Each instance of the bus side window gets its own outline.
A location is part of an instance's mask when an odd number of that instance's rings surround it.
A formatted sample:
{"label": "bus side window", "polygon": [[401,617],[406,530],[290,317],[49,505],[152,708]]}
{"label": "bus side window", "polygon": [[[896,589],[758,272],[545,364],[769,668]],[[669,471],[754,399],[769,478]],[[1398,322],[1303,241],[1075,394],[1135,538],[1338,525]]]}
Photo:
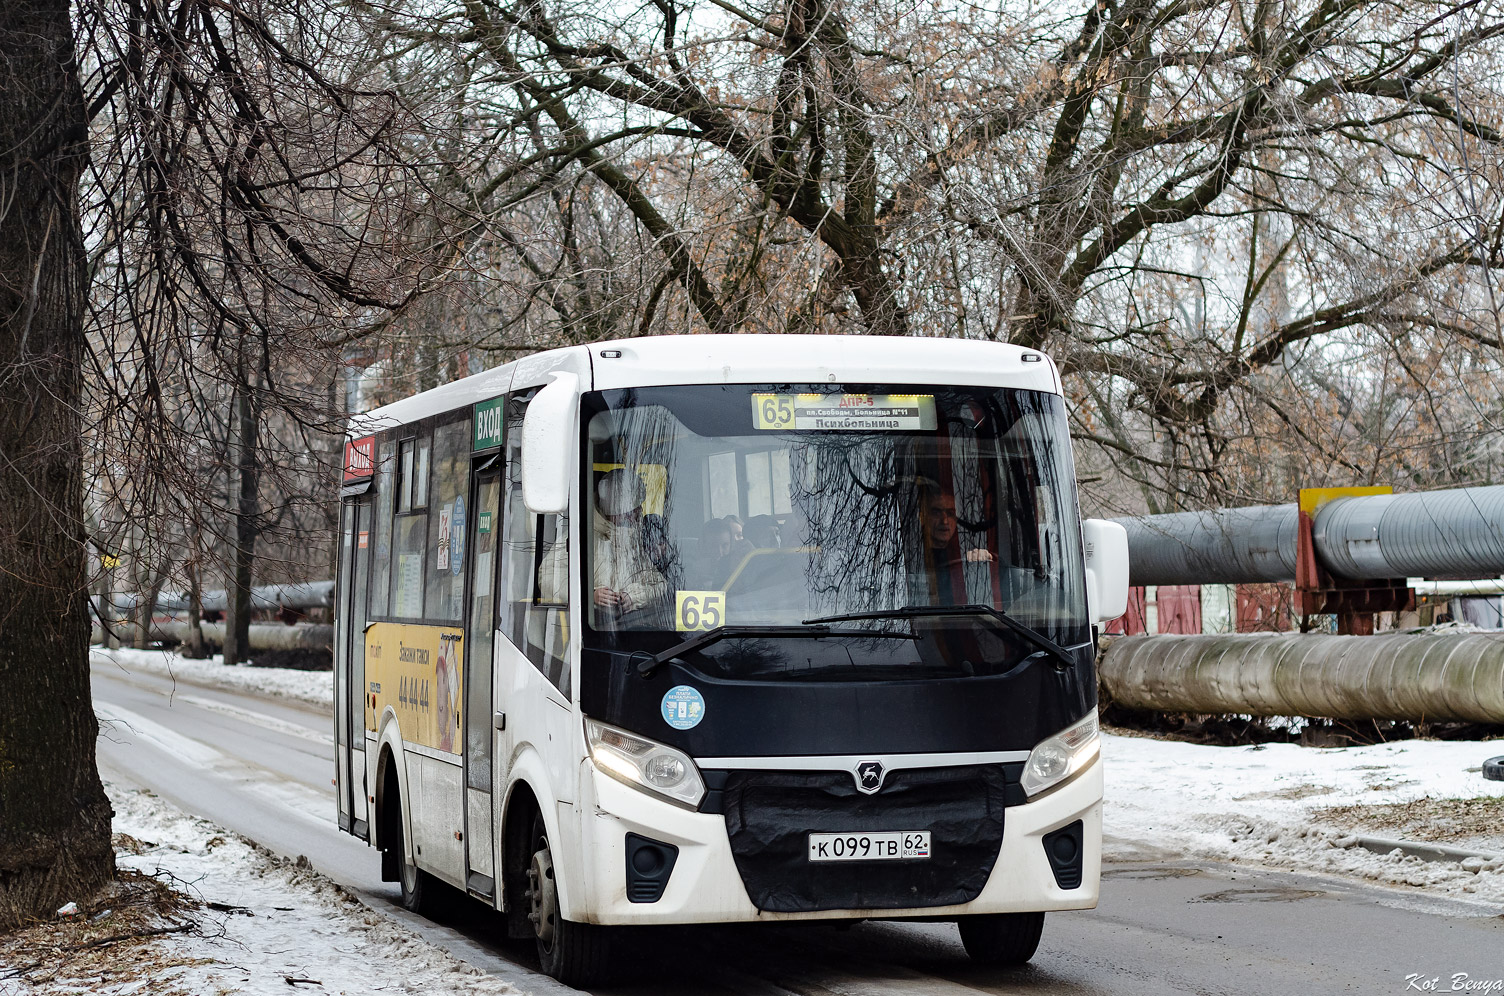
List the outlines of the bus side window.
{"label": "bus side window", "polygon": [[397,506],[394,527],[391,614],[397,617],[415,619],[424,615],[424,566],[427,550],[427,500],[430,442],[426,437],[401,441],[398,450]]}
{"label": "bus side window", "polygon": [[428,545],[424,571],[426,578],[425,618],[458,624],[462,618],[464,583],[463,571],[454,569],[462,563],[468,517],[464,508],[465,495],[469,485],[470,457],[470,422],[468,418],[434,429],[431,482],[429,500]]}
{"label": "bus side window", "polygon": [[507,443],[505,506],[503,526],[503,573],[506,596],[500,606],[502,630],[517,648],[564,694],[571,692],[567,653],[572,630],[570,623],[568,517],[561,515],[539,515],[529,512],[523,503],[520,458],[521,428],[529,395],[508,398],[505,436]]}
{"label": "bus side window", "polygon": [[378,446],[373,489],[376,494],[376,511],[371,533],[372,559],[371,563],[372,577],[370,585],[370,616],[377,617],[387,616],[390,581],[391,545],[394,488],[393,447],[389,441],[382,441]]}

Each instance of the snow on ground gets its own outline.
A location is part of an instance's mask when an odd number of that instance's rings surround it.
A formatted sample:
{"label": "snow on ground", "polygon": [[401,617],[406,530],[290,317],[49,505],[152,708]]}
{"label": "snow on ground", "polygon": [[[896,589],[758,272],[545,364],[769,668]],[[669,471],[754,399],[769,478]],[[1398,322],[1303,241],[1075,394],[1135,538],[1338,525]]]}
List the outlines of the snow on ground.
{"label": "snow on ground", "polygon": [[249,996],[283,996],[299,990],[326,993],[455,994],[459,996],[499,996],[518,990],[469,966],[422,939],[388,917],[371,910],[323,876],[267,852],[203,820],[189,817],[146,791],[106,785],[116,812],[114,830],[117,835],[118,865],[168,880],[203,906],[189,914],[196,928],[156,939],[148,956],[136,961],[123,956],[104,975],[83,979],[55,979],[20,990],[46,994],[84,992],[104,995],[237,993]]}
{"label": "snow on ground", "polygon": [[143,671],[207,685],[292,699],[323,708],[332,706],[333,673],[282,668],[263,668],[246,665],[225,667],[219,654],[200,660],[186,658],[172,651],[123,649],[111,650],[95,647],[91,649],[91,662],[98,664],[113,663],[128,672]]}
{"label": "snow on ground", "polygon": [[[1310,748],[1288,743],[1224,748],[1107,733],[1102,746],[1105,768],[1104,830],[1120,851],[1141,843],[1191,856],[1223,858],[1269,866],[1361,878],[1381,884],[1409,886],[1458,898],[1504,902],[1504,783],[1482,778],[1482,761],[1504,753],[1504,741],[1454,742],[1414,740],[1350,748]],[[1427,861],[1397,853],[1379,854],[1359,846],[1358,836],[1391,838],[1440,837],[1447,844],[1494,855],[1460,862]],[[1473,800],[1465,811],[1493,817],[1480,826],[1456,828],[1447,835],[1416,833],[1416,822],[1445,809],[1451,800]]]}

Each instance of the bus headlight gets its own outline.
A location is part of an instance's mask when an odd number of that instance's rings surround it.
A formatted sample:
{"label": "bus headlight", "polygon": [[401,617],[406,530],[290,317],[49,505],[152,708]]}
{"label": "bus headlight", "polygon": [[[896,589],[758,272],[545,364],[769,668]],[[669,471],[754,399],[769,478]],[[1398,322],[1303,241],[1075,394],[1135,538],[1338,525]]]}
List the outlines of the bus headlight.
{"label": "bus headlight", "polygon": [[591,759],[600,770],[625,783],[693,808],[697,807],[705,794],[705,786],[696,766],[690,758],[678,750],[594,720],[585,719],[585,729]]}
{"label": "bus headlight", "polygon": [[1077,723],[1033,747],[1021,778],[1021,785],[1027,796],[1034,796],[1067,779],[1086,766],[1100,751],[1100,741],[1097,714],[1094,708],[1087,716]]}

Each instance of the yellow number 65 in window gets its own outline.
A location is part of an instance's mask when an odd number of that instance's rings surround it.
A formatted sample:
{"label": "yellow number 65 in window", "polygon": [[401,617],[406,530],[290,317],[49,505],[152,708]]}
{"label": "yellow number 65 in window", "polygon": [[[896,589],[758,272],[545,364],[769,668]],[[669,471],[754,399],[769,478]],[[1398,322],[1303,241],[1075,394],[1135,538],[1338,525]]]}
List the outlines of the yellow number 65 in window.
{"label": "yellow number 65 in window", "polygon": [[683,632],[710,630],[725,625],[725,591],[707,591],[681,590],[676,593],[675,621],[677,630]]}

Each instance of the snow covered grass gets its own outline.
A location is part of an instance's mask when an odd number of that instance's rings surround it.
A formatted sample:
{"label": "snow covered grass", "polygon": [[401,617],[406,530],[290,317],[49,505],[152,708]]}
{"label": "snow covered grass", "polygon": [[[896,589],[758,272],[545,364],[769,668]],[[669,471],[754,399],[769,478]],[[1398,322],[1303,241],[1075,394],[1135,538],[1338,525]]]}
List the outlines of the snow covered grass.
{"label": "snow covered grass", "polygon": [[127,671],[143,671],[201,684],[292,699],[323,708],[331,708],[333,689],[333,673],[281,668],[261,668],[244,665],[225,667],[219,654],[203,660],[188,659],[173,651],[124,649],[110,650],[95,647],[91,651],[91,660],[97,664],[113,663]]}
{"label": "snow covered grass", "polygon": [[[169,925],[187,930],[110,946],[108,958],[47,963],[10,979],[0,961],[0,995],[86,993],[116,996],[151,993],[157,996],[240,993],[249,996],[282,996],[299,991],[338,994],[372,993],[501,996],[518,990],[467,965],[366,906],[316,872],[271,854],[206,822],[186,816],[149,792],[107,785],[114,808],[118,865],[171,884],[188,899],[164,914]],[[111,913],[103,913],[97,922],[107,930]]]}
{"label": "snow covered grass", "polygon": [[[1343,875],[1468,899],[1504,902],[1504,783],[1483,779],[1480,764],[1489,757],[1504,754],[1504,741],[1454,742],[1411,740],[1364,747],[1308,748],[1292,744],[1228,747],[1205,746],[1140,737],[1106,734],[1103,745],[1106,779],[1104,831],[1123,845],[1146,844],[1186,854],[1251,862],[1266,866]],[[1398,853],[1378,854],[1359,846],[1359,836],[1440,839],[1448,844],[1499,856],[1460,862],[1426,861]],[[1494,815],[1473,827],[1449,825],[1445,833],[1420,832],[1426,820],[1447,809]]]}

